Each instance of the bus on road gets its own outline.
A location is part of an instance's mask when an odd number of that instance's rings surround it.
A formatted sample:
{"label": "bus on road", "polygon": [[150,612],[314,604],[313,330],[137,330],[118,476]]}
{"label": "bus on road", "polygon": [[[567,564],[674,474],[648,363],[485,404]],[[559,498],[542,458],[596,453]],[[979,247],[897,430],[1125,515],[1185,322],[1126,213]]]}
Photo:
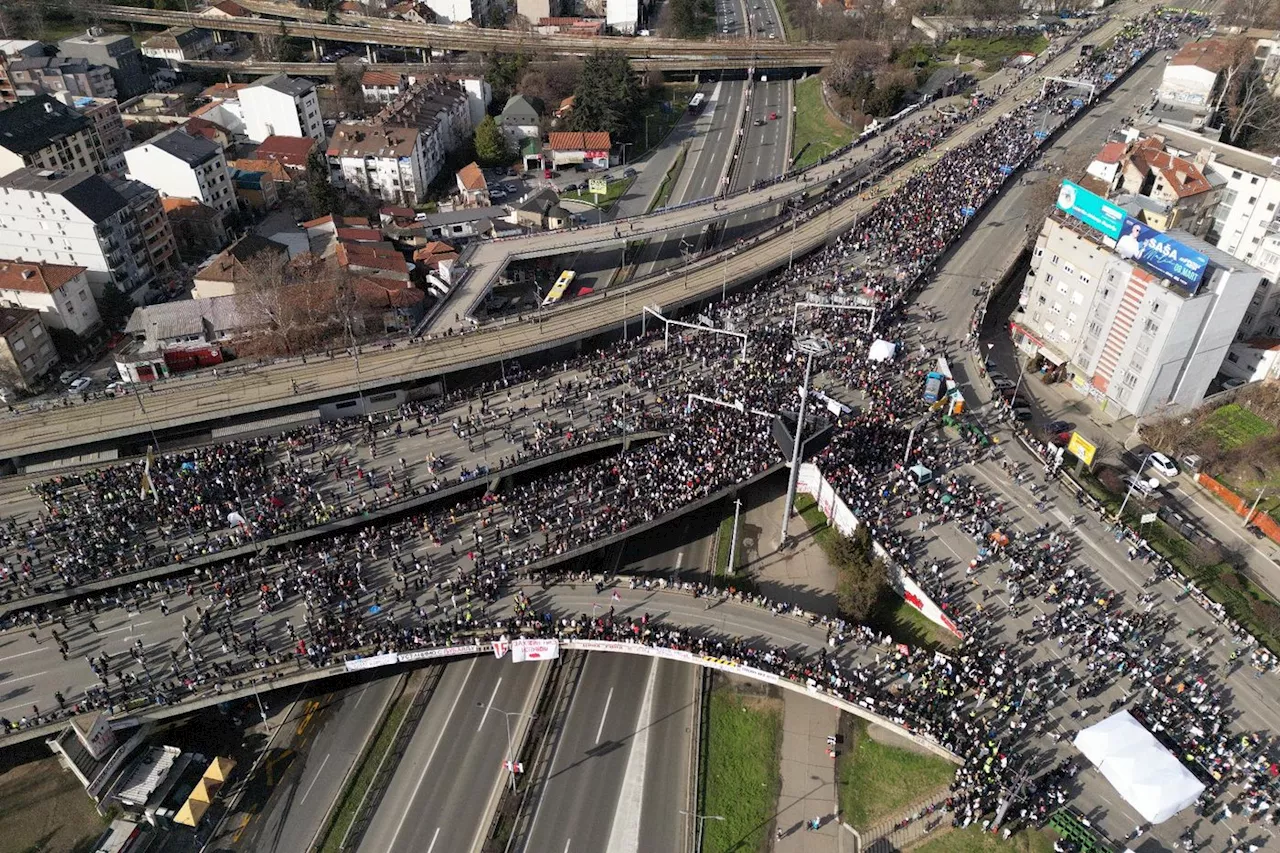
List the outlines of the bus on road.
{"label": "bus on road", "polygon": [[575,272],[570,269],[561,273],[557,280],[548,291],[542,303],[543,308],[556,304],[564,297],[567,290],[574,280],[576,276]]}
{"label": "bus on road", "polygon": [[695,114],[699,114],[702,110],[705,104],[705,95],[701,92],[697,92],[693,96],[689,104],[688,109],[689,112]]}

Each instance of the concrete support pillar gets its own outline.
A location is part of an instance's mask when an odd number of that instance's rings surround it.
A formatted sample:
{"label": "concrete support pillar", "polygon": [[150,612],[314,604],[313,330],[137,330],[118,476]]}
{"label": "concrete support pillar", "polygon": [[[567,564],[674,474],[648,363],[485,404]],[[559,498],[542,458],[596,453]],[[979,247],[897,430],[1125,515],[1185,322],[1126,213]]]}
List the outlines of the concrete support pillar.
{"label": "concrete support pillar", "polygon": [[366,56],[370,63],[372,64],[377,62],[377,55],[373,49],[372,44],[366,44]]}
{"label": "concrete support pillar", "polygon": [[313,62],[320,62],[322,54],[320,43],[317,39],[313,37],[312,42]]}

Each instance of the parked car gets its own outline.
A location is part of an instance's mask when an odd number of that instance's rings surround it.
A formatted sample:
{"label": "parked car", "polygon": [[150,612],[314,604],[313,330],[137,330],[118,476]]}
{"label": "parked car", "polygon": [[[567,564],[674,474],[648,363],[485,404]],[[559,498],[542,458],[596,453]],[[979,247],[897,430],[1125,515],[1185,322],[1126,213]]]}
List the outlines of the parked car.
{"label": "parked car", "polygon": [[1235,378],[1228,378],[1223,383],[1223,389],[1235,389],[1247,384],[1246,380]]}
{"label": "parked car", "polygon": [[92,378],[82,376],[72,381],[69,385],[69,391],[72,393],[81,393],[87,390],[92,384]]}
{"label": "parked car", "polygon": [[1258,539],[1262,539],[1266,538],[1266,534],[1255,524],[1250,524],[1245,528]]}
{"label": "parked car", "polygon": [[1182,465],[1192,472],[1198,472],[1202,464],[1202,458],[1196,454],[1187,454],[1180,459]]}
{"label": "parked car", "polygon": [[115,397],[122,396],[127,393],[127,383],[120,381],[114,381],[106,386],[105,391],[108,396]]}
{"label": "parked car", "polygon": [[81,371],[69,369],[62,372],[59,377],[60,382],[65,385],[70,385],[81,376]]}
{"label": "parked car", "polygon": [[629,168],[624,169],[623,176],[624,178],[628,179],[637,177],[638,173],[635,168],[627,167]]}
{"label": "parked car", "polygon": [[1069,433],[1071,430],[1071,426],[1068,422],[1061,420],[1055,420],[1045,425],[1044,430],[1048,433]]}
{"label": "parked car", "polygon": [[1152,468],[1165,477],[1172,478],[1177,476],[1178,470],[1173,461],[1167,456],[1161,453],[1157,452],[1151,454],[1149,462]]}
{"label": "parked car", "polygon": [[1015,420],[1024,422],[1032,419],[1033,415],[1032,411],[1029,407],[1023,406],[1015,406],[1012,410],[1012,414]]}
{"label": "parked car", "polygon": [[1149,497],[1158,493],[1159,489],[1159,482],[1153,478],[1148,478],[1132,475],[1125,478],[1125,482],[1131,486],[1136,493]]}

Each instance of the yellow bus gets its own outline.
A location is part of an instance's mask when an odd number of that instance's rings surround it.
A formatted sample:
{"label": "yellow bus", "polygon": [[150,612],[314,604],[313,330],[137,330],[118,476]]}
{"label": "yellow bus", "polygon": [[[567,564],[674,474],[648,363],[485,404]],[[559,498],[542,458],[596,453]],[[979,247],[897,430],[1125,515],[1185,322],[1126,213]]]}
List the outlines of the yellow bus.
{"label": "yellow bus", "polygon": [[574,280],[576,275],[573,270],[567,270],[562,273],[554,284],[547,293],[542,303],[542,307],[547,307],[558,303],[565,295],[568,288]]}

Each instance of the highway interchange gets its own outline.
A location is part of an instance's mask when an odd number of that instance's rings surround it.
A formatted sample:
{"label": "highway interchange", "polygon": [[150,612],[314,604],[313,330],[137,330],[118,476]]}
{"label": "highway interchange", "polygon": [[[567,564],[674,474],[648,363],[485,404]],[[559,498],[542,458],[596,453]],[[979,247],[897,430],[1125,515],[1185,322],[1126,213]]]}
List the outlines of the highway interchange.
{"label": "highway interchange", "polygon": [[[553,851],[679,849],[681,828],[672,817],[687,800],[687,760],[680,751],[657,746],[682,742],[696,687],[691,668],[629,656],[592,655],[583,667],[592,689],[574,693],[563,735],[550,759],[551,770],[529,831],[528,849]],[[447,665],[361,850],[473,850],[490,808],[506,780],[501,764],[507,753],[505,712],[528,715],[543,665],[512,665],[482,657]],[[359,706],[385,703],[389,678],[322,695],[328,722],[313,735],[295,728],[295,738],[312,738],[296,776],[276,794],[277,804],[253,824],[255,849],[294,850],[337,794],[333,781],[352,761],[368,715]],[[178,645],[182,617],[195,603],[182,603],[163,615],[148,601],[127,615],[114,612],[99,618],[96,632],[79,627],[72,634],[77,660],[58,665],[55,649],[13,637],[0,660],[11,670],[0,684],[23,698],[0,713],[30,705],[29,693],[64,690],[92,681],[78,655],[110,648],[119,654],[139,639],[159,656]],[[716,608],[717,629],[732,636],[770,635],[775,644],[822,648],[822,632],[798,623],[780,626],[767,613],[731,603]],[[1142,576],[1102,527],[1087,523],[1078,529],[1096,569],[1118,587],[1140,593]],[[679,542],[646,555],[617,554],[615,564],[627,567],[699,568],[707,551],[706,539],[681,521]],[[1028,508],[1025,493],[993,466],[975,466],[971,472],[1024,511],[1018,523],[1027,528],[1045,519],[1063,525],[1068,519],[1061,505],[1043,515]],[[1275,731],[1280,725],[1272,704],[1244,672],[1227,679],[1236,685],[1236,703],[1255,723]],[[926,330],[936,336],[959,338],[969,315],[965,286],[925,292],[944,293],[942,318]],[[693,626],[708,622],[701,605],[650,594],[639,601],[623,590],[628,611],[661,603],[664,619]],[[603,600],[584,586],[541,593],[539,606],[565,613],[587,612]],[[973,545],[955,530],[941,528],[926,540],[929,557],[964,562]],[[1117,838],[1133,825],[1133,817],[1102,793],[1105,828]],[[1185,601],[1177,609],[1186,626],[1212,628],[1212,619]],[[1023,463],[1032,460],[1014,444],[1006,452]],[[1125,83],[1127,91],[1143,92],[1142,76]],[[1095,782],[1086,788],[1085,805],[1104,787]],[[955,267],[970,269],[974,258],[956,255]],[[1220,644],[1208,654],[1225,665],[1225,651]],[[756,148],[778,148],[761,134]],[[288,610],[271,616],[277,631]],[[1006,199],[989,216],[1018,200]],[[1008,629],[1027,622],[1010,618]],[[1125,110],[1117,94],[1111,104]]]}

